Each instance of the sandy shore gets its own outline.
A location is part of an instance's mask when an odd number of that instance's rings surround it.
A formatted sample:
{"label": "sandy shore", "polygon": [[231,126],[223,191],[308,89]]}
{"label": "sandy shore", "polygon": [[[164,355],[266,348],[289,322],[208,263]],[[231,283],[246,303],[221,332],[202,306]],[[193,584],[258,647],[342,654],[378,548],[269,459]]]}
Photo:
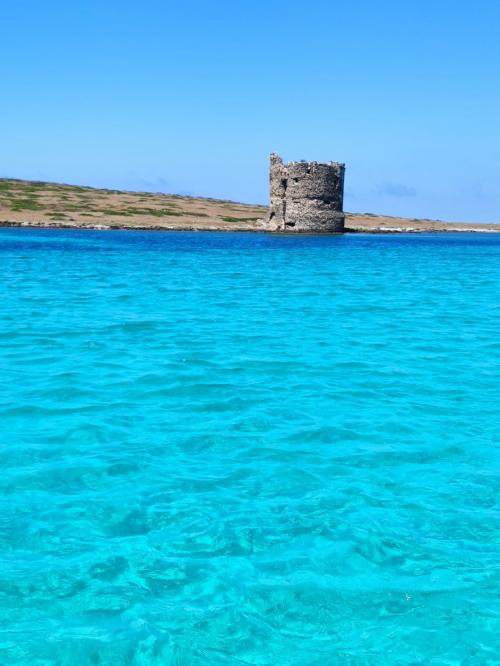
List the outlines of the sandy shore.
{"label": "sandy shore", "polygon": [[[264,206],[243,204],[229,201],[164,194],[107,190],[40,182],[0,179],[0,226],[56,228],[101,229],[231,231],[266,231],[263,220],[268,209]],[[346,232],[392,233],[411,232],[500,232],[500,224],[480,224],[404,218],[365,214],[346,213]]]}

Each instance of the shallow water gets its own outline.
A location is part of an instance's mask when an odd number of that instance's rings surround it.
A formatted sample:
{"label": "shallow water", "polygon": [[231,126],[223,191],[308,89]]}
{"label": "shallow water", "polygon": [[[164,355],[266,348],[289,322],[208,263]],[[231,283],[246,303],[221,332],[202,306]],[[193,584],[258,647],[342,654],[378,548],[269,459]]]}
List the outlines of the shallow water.
{"label": "shallow water", "polygon": [[244,234],[93,232],[2,229],[0,235],[1,508],[0,513],[0,663],[22,665],[153,665],[498,664],[500,627],[500,417],[500,236],[483,234],[315,237]]}

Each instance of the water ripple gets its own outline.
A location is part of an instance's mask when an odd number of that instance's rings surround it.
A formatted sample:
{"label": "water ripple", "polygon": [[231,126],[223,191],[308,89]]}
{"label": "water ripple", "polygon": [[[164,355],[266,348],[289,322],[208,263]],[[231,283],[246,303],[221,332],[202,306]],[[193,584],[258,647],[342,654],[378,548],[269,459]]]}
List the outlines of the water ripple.
{"label": "water ripple", "polygon": [[0,662],[23,665],[166,665],[483,664],[497,664],[500,627],[500,517],[499,324],[500,240],[492,235],[293,237],[250,234],[114,233],[9,229],[0,231],[1,364],[0,587]]}

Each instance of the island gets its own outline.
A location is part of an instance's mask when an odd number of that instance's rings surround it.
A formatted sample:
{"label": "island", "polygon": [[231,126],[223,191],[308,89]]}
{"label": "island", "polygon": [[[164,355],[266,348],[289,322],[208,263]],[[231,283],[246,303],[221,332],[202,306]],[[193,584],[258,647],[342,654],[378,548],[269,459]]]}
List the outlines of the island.
{"label": "island", "polygon": [[[271,231],[266,221],[269,210],[267,206],[246,204],[225,200],[170,194],[113,190],[62,184],[0,178],[0,226],[89,229],[110,230],[114,229],[264,232]],[[366,213],[354,213],[344,212],[344,233],[446,232],[500,232],[500,224],[489,224],[446,222],[437,220],[404,218]]]}

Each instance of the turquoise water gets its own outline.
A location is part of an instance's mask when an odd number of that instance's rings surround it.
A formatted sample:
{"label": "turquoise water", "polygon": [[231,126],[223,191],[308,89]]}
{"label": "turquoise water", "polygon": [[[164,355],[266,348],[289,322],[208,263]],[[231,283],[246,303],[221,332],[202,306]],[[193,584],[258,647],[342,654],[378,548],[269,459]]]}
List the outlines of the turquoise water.
{"label": "turquoise water", "polygon": [[1,508],[0,513],[0,663],[11,665],[151,665],[500,664],[500,624],[500,382],[500,237],[486,234],[313,237],[242,234],[91,232],[2,229],[0,233]]}

